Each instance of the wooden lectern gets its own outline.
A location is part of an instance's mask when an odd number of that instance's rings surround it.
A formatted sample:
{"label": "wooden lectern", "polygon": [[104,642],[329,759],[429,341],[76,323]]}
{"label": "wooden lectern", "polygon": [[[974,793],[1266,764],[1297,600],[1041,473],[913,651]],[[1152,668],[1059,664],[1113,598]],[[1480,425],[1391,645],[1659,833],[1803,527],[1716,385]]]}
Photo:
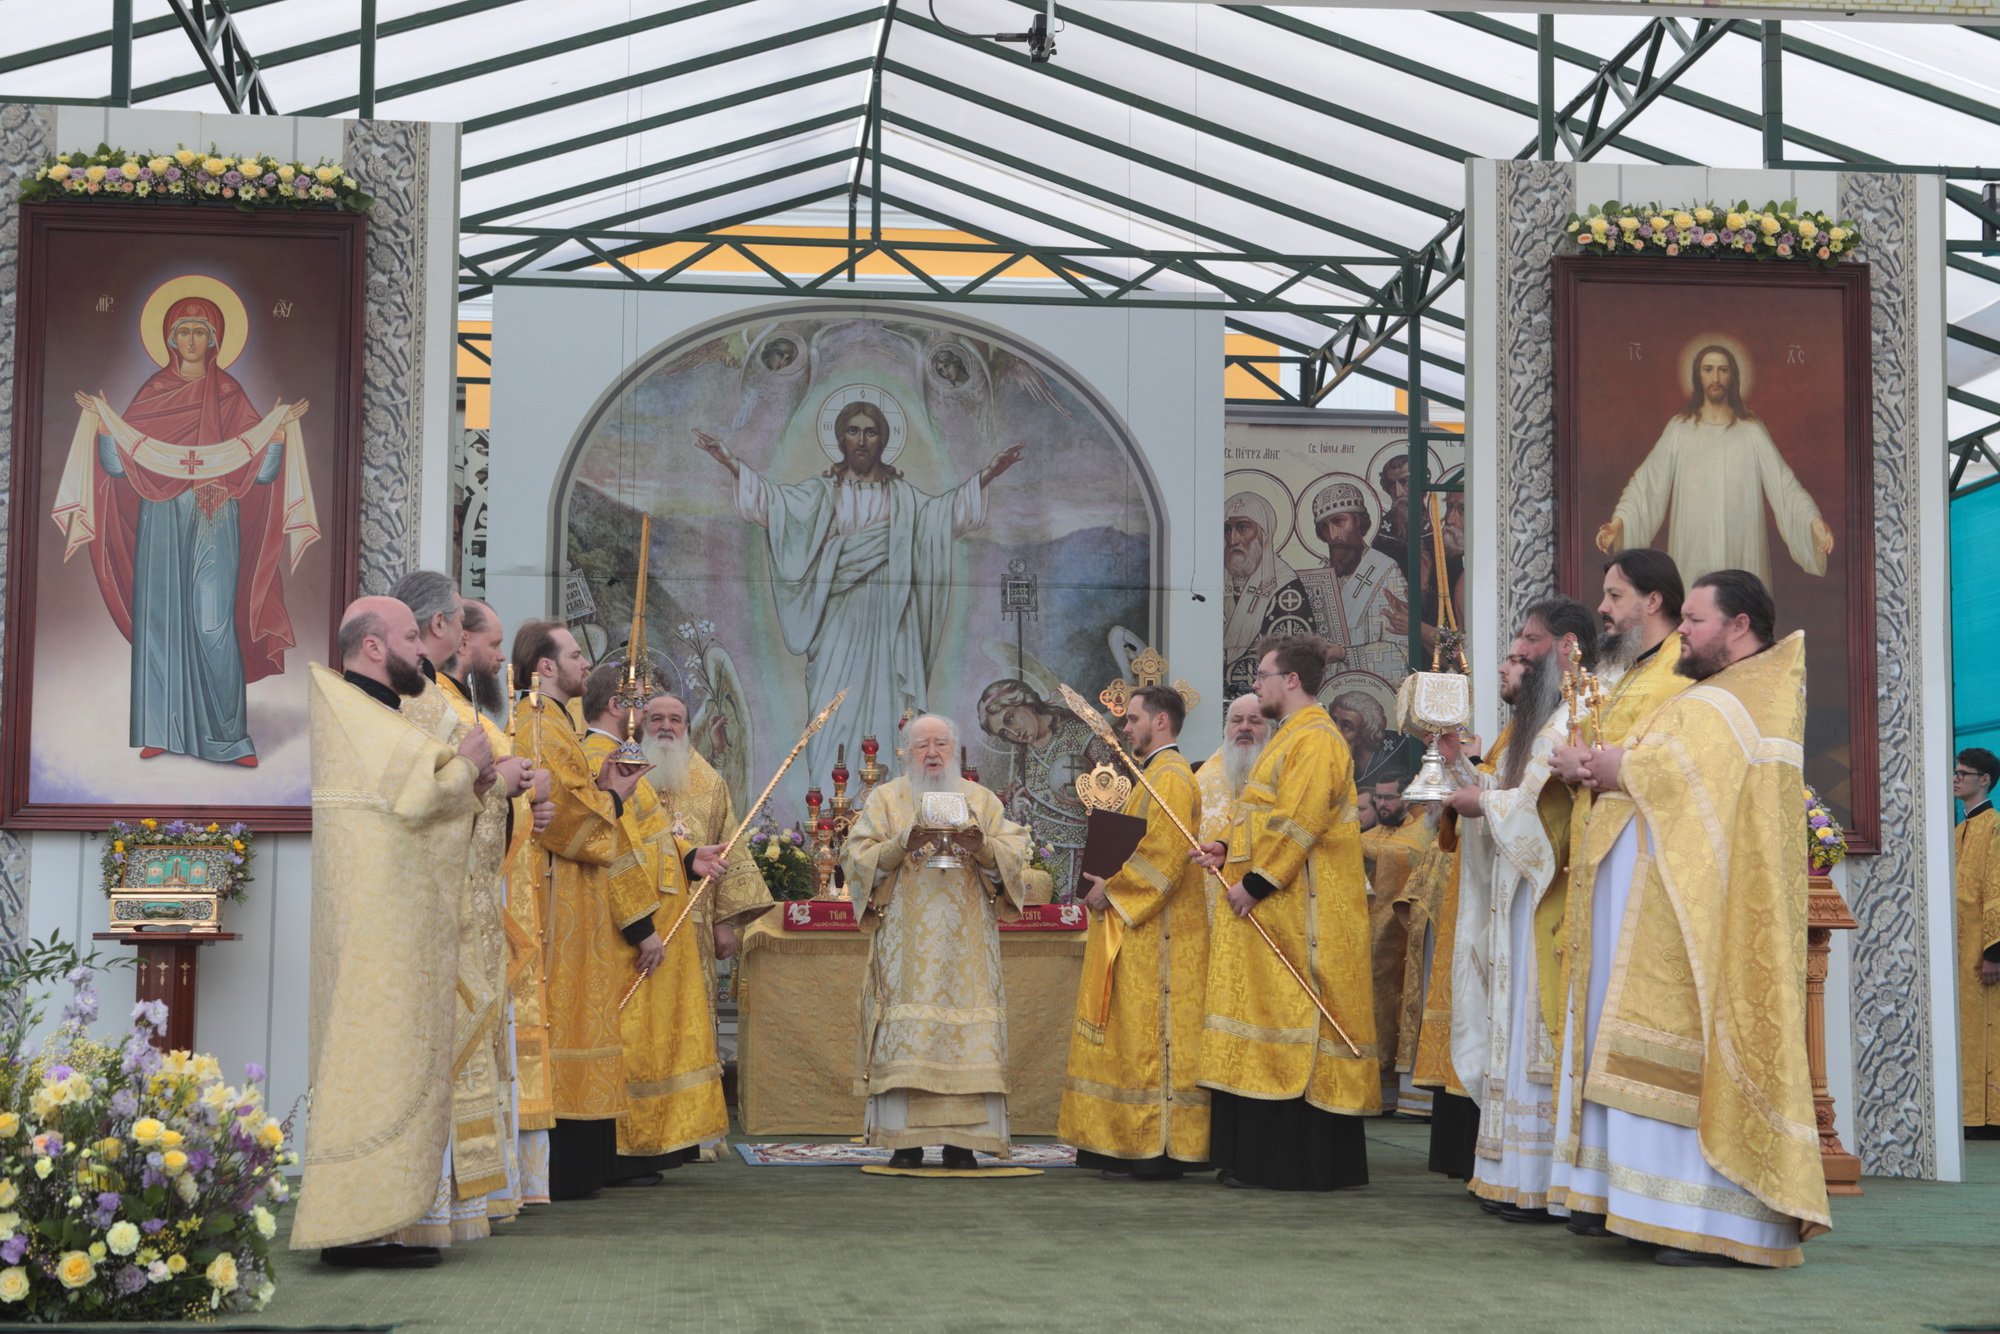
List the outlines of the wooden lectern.
{"label": "wooden lectern", "polygon": [[152,1036],[153,1045],[163,1052],[177,1050],[194,1051],[199,946],[219,941],[240,940],[238,933],[159,931],[111,931],[94,933],[93,940],[129,943],[138,947],[136,997],[140,1002],[160,1000],[168,1006],[168,1023],[165,1031]]}

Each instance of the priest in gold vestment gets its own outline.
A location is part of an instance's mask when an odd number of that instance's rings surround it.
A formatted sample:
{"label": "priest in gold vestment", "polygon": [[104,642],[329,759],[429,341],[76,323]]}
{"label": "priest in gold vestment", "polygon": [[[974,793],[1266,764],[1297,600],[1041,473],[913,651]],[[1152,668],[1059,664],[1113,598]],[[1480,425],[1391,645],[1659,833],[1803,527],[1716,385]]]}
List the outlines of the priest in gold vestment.
{"label": "priest in gold vestment", "polygon": [[[639,860],[659,896],[656,911],[622,929],[626,942],[642,950],[641,969],[649,974],[620,1015],[627,1107],[617,1126],[617,1165],[610,1182],[621,1185],[659,1185],[660,1173],[693,1160],[702,1142],[727,1135],[728,1123],[711,1009],[709,975],[692,915],[670,941],[665,940],[702,871],[715,865],[719,848],[697,848],[674,831],[648,773],[643,770],[619,818],[633,857]],[[637,707],[619,697],[624,668],[606,663],[589,673],[582,699],[589,726],[582,743],[594,772],[615,762],[628,729],[636,743]],[[659,964],[647,970],[643,951],[651,940],[665,946]]]}
{"label": "priest in gold vestment", "polygon": [[1491,1211],[1512,1222],[1547,1221],[1555,1051],[1561,1027],[1556,1000],[1560,970],[1556,956],[1568,883],[1568,842],[1574,803],[1571,790],[1552,774],[1553,751],[1568,739],[1572,722],[1563,684],[1566,663],[1595,666],[1597,624],[1592,612],[1571,598],[1551,597],[1528,606],[1502,665],[1500,698],[1511,707],[1509,744],[1497,755],[1497,770],[1461,787],[1448,801],[1460,820],[1459,920],[1453,956],[1452,1064],[1480,1109],[1471,1190]]}
{"label": "priest in gold vestment", "polygon": [[[1201,842],[1226,841],[1236,815],[1236,803],[1270,734],[1271,727],[1255,694],[1244,694],[1231,702],[1225,714],[1223,742],[1196,773],[1201,803],[1201,820],[1196,832]],[[1206,877],[1205,895],[1214,889],[1213,877]]]}
{"label": "priest in gold vestment", "polygon": [[1962,1112],[1968,1138],[2000,1138],[2000,817],[1995,814],[1991,798],[1994,783],[2000,780],[2000,758],[1982,747],[1960,751],[1954,769],[1954,792],[1967,813],[1955,832],[1956,925]]}
{"label": "priest in gold vestment", "polygon": [[571,721],[570,702],[581,696],[588,664],[568,629],[548,621],[528,621],[517,630],[512,656],[517,681],[540,682],[539,699],[517,711],[515,749],[551,772],[553,813],[548,825],[532,842],[529,886],[540,895],[548,1048],[549,1095],[554,1122],[550,1139],[550,1195],[553,1200],[589,1198],[616,1175],[616,1124],[628,1104],[618,1003],[640,968],[657,967],[661,954],[658,939],[634,945],[623,932],[650,919],[660,903],[656,884],[634,851],[619,818],[636,788],[639,770],[613,766],[595,770]]}
{"label": "priest in gold vestment", "polygon": [[[945,1168],[965,1171],[976,1166],[975,1149],[1009,1157],[1011,1144],[1006,1102],[1006,1009],[997,922],[1018,919],[1026,894],[1023,875],[1030,851],[1027,829],[1008,820],[995,793],[952,772],[958,755],[956,727],[946,718],[923,714],[907,729],[909,774],[880,785],[870,794],[845,843],[842,862],[859,921],[870,945],[862,991],[856,1093],[866,1098],[865,1142],[893,1150],[891,1167],[921,1168],[926,1146],[941,1143]],[[931,793],[962,793],[971,823],[947,835],[919,824],[920,803]],[[937,856],[956,856],[961,864],[950,868],[927,864]]]}
{"label": "priest in gold vestment", "polygon": [[1127,747],[1164,803],[1163,810],[1136,780],[1123,813],[1146,820],[1146,833],[1130,858],[1110,878],[1084,875],[1091,917],[1057,1134],[1077,1149],[1079,1166],[1098,1169],[1106,1180],[1174,1179],[1208,1162],[1209,1094],[1196,1083],[1207,959],[1208,909],[1201,882],[1210,877],[1188,858],[1183,828],[1192,831],[1200,819],[1195,777],[1176,741],[1186,713],[1182,696],[1165,686],[1147,686],[1134,693],[1124,718]]}
{"label": "priest in gold vestment", "polygon": [[345,611],[339,635],[343,673],[312,667],[308,695],[314,816],[311,967],[308,1024],[309,1103],[304,1178],[289,1244],[296,1250],[322,1248],[322,1259],[342,1265],[419,1266],[438,1263],[437,1248],[396,1244],[395,1234],[421,1219],[435,1200],[453,1127],[452,1074],[459,910],[479,801],[497,781],[487,737],[475,729],[456,739],[447,720],[426,731],[403,712],[404,702],[425,692],[417,626],[408,608],[394,598],[360,598]]}
{"label": "priest in gold vestment", "polygon": [[[1581,1236],[1609,1236],[1603,1224],[1607,1190],[1603,1153],[1607,1109],[1581,1101],[1579,1075],[1587,1056],[1591,1007],[1601,1007],[1622,914],[1597,901],[1592,845],[1609,846],[1633,816],[1632,803],[1622,792],[1595,796],[1584,783],[1591,746],[1564,747],[1553,757],[1557,773],[1578,791],[1572,825],[1573,860],[1562,964],[1562,1051],[1556,1093],[1556,1119],[1549,1208]],[[1678,672],[1684,587],[1673,559],[1653,549],[1629,549],[1613,554],[1604,566],[1598,677],[1605,692],[1590,745],[1628,746],[1658,707],[1691,683]]]}
{"label": "priest in gold vestment", "polygon": [[1657,1245],[1664,1265],[1799,1265],[1801,1241],[1830,1227],[1805,1042],[1806,851],[1800,832],[1803,807],[1804,637],[1799,631],[1774,644],[1775,606],[1756,575],[1730,569],[1706,574],[1691,587],[1683,607],[1680,671],[1696,683],[1658,708],[1629,746],[1592,751],[1585,782],[1596,793],[1625,792],[1635,810],[1609,848],[1600,849],[1594,827],[1587,856],[1596,869],[1597,912],[1618,907],[1619,927],[1603,1003],[1586,1016],[1588,1049],[1581,1098],[1606,1109],[1607,1231]]}
{"label": "priest in gold vestment", "polygon": [[[1361,862],[1352,763],[1345,740],[1316,697],[1325,670],[1326,644],[1313,636],[1295,636],[1264,645],[1254,680],[1264,713],[1277,724],[1242,793],[1227,842],[1209,842],[1191,855],[1220,870],[1229,887],[1218,901],[1211,929],[1200,1082],[1211,1091],[1211,1155],[1224,1183],[1251,1188],[1324,1190],[1367,1183],[1363,1117],[1381,1111],[1381,1081],[1374,1023],[1365,880]],[[1311,998],[1244,918],[1253,913],[1359,1048],[1353,1052],[1323,1019]]]}
{"label": "priest in gold vestment", "polygon": [[1427,804],[1404,802],[1401,778],[1390,778],[1357,795],[1373,813],[1374,827],[1362,830],[1361,845],[1369,892],[1371,962],[1377,1033],[1386,1107],[1398,1096],[1396,1067],[1406,961],[1410,951],[1407,915],[1396,911],[1410,878],[1435,838],[1427,819]]}
{"label": "priest in gold vestment", "polygon": [[514,802],[528,793],[533,767],[512,754],[437,664],[455,663],[464,639],[462,600],[450,575],[418,569],[399,578],[389,594],[407,605],[418,625],[427,689],[404,704],[403,713],[424,730],[453,727],[452,741],[475,729],[486,733],[500,781],[485,794],[474,828],[466,876],[458,908],[459,945],[453,1083],[453,1134],[434,1207],[400,1237],[411,1244],[446,1245],[489,1236],[491,1220],[512,1218],[518,1211],[519,1170],[510,1074],[513,1061],[505,1018],[508,945],[505,927],[505,863],[514,828]]}

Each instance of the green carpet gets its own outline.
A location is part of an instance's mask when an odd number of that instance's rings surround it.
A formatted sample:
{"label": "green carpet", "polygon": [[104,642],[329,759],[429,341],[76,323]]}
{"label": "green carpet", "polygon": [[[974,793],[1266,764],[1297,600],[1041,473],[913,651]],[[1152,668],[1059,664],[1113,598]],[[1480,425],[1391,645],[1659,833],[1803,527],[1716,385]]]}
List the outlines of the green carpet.
{"label": "green carpet", "polygon": [[1224,1190],[1209,1175],[1174,1184],[1110,1185],[1081,1170],[978,1185],[867,1176],[855,1169],[747,1168],[734,1157],[669,1173],[664,1186],[536,1210],[492,1239],[448,1253],[441,1268],[410,1273],[335,1271],[288,1252],[264,1325],[395,1323],[401,1331],[597,1331],[675,1329],[972,1330],[1037,1328],[1252,1328],[1688,1330],[1918,1330],[1991,1324],[2000,1314],[2000,1289],[1993,1281],[2000,1189],[2000,1142],[1967,1144],[1971,1180],[1963,1186],[1868,1179],[1864,1198],[1835,1201],[1835,1233],[1807,1244],[1805,1267],[1787,1272],[1667,1270],[1619,1240],[1583,1240],[1556,1226],[1509,1225],[1480,1213],[1460,1188],[1425,1171],[1426,1125],[1381,1120],[1370,1123],[1371,1186],[1322,1196]]}

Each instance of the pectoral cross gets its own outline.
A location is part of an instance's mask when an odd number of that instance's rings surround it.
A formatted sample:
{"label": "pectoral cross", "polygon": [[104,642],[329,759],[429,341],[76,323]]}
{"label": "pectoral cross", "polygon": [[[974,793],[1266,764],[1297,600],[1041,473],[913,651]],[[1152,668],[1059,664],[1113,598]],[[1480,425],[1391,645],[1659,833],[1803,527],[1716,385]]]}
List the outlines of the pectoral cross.
{"label": "pectoral cross", "polygon": [[205,460],[198,454],[194,448],[190,447],[185,457],[175,461],[177,465],[185,468],[189,477],[192,478],[204,464]]}

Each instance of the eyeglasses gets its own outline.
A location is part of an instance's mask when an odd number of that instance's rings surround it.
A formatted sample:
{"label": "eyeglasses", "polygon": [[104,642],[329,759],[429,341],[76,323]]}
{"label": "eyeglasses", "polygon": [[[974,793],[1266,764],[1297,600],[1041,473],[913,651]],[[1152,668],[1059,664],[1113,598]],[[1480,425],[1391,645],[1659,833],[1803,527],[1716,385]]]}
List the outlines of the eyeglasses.
{"label": "eyeglasses", "polygon": [[1955,768],[1952,775],[1956,778],[1974,779],[1983,776],[1980,772],[1961,768]]}
{"label": "eyeglasses", "polygon": [[1290,672],[1281,671],[1269,672],[1260,670],[1254,673],[1253,679],[1259,680],[1266,679],[1282,678],[1294,674]]}

